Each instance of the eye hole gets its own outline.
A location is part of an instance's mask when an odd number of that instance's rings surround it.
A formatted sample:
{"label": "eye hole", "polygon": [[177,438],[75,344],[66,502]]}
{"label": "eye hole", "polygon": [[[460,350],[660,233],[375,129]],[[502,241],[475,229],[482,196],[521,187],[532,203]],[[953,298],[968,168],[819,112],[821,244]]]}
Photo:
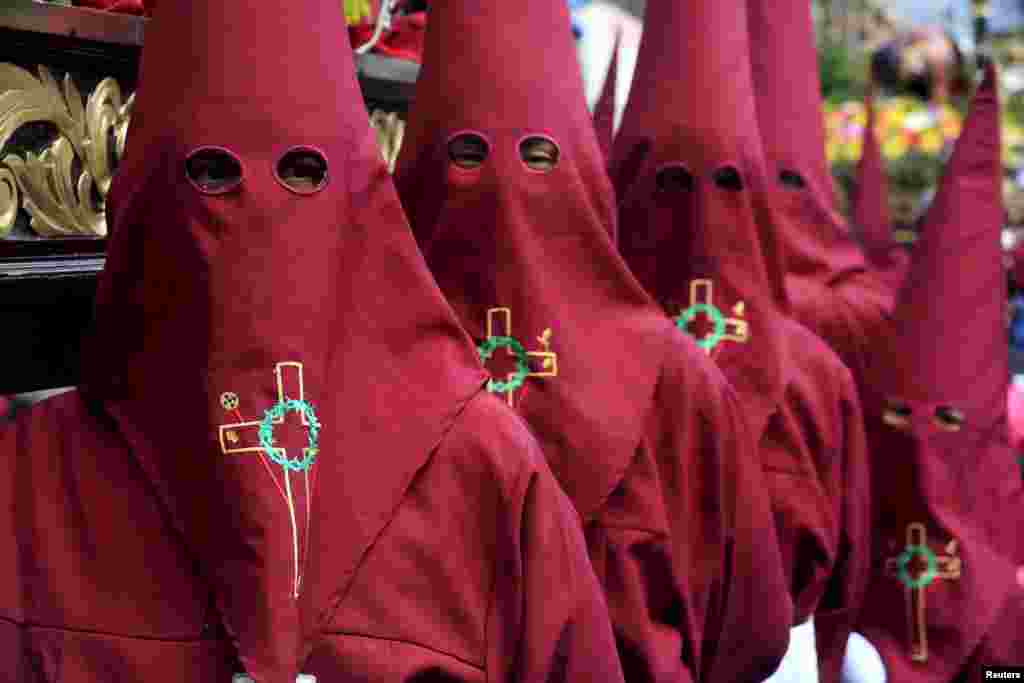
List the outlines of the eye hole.
{"label": "eye hole", "polygon": [[540,137],[531,137],[524,140],[520,145],[520,156],[524,163],[533,170],[540,171],[550,171],[557,163],[559,156],[558,147],[550,140]]}
{"label": "eye hole", "polygon": [[478,168],[483,164],[488,155],[488,146],[485,140],[478,135],[467,133],[457,136],[448,143],[448,152],[450,161],[460,168],[470,170]]}
{"label": "eye hole", "polygon": [[323,188],[326,184],[328,175],[327,162],[323,155],[319,152],[309,148],[301,147],[290,150],[283,155],[276,166],[276,177],[286,188],[301,194],[310,194]]}
{"label": "eye hole", "polygon": [[779,174],[779,182],[785,187],[791,189],[802,189],[806,187],[805,181],[801,174],[795,171],[787,169],[782,169]]}
{"label": "eye hole", "polygon": [[656,184],[658,191],[665,192],[685,192],[692,191],[694,187],[694,179],[691,173],[685,168],[681,166],[670,166],[661,169],[657,172],[656,179]]}
{"label": "eye hole", "polygon": [[961,429],[964,419],[963,413],[949,406],[941,406],[936,408],[933,417],[934,424],[940,429],[951,432],[956,432]]}
{"label": "eye hole", "polygon": [[884,423],[892,427],[899,428],[903,428],[908,425],[912,414],[911,408],[905,404],[897,401],[889,400],[887,403],[883,416]]}
{"label": "eye hole", "polygon": [[185,163],[186,175],[200,191],[207,194],[222,194],[232,191],[242,183],[242,167],[240,162],[235,156],[223,149],[209,147],[197,150],[190,154]]}
{"label": "eye hole", "polygon": [[712,178],[715,185],[722,189],[730,191],[739,191],[743,189],[744,185],[742,178],[738,170],[732,166],[726,166],[716,170],[713,174]]}

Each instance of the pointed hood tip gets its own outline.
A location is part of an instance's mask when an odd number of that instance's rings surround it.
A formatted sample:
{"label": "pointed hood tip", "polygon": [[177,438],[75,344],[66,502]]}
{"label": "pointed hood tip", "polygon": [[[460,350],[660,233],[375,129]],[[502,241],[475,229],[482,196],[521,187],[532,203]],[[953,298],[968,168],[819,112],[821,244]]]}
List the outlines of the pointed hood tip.
{"label": "pointed hood tip", "polygon": [[876,384],[908,399],[957,400],[968,410],[970,420],[986,422],[999,416],[987,411],[998,411],[1008,375],[1006,352],[993,354],[991,343],[962,344],[964,338],[948,334],[950,326],[969,318],[972,327],[983,340],[1002,335],[1005,325],[1005,286],[1000,238],[1003,218],[1002,210],[1000,124],[995,70],[990,63],[973,99],[970,110],[939,183],[938,190],[924,221],[912,263],[894,309],[895,333],[887,361],[878,367],[888,373],[875,379]]}
{"label": "pointed hood tip", "polygon": [[982,69],[983,73],[983,77],[978,89],[980,91],[994,91],[995,89],[998,72],[997,68],[993,60],[989,59],[985,63]]}
{"label": "pointed hood tip", "polygon": [[595,130],[606,164],[610,161],[614,137],[618,62],[618,53],[621,45],[622,33],[621,27],[617,27],[613,44],[612,54],[606,77],[598,100],[594,108],[593,119]]}

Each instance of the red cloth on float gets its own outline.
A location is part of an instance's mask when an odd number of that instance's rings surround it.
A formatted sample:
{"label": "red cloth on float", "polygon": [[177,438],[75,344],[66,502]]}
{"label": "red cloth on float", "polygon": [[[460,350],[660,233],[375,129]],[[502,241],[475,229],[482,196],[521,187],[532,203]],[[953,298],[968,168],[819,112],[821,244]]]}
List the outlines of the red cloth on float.
{"label": "red cloth on float", "polygon": [[685,322],[699,311],[719,317],[718,346],[707,336],[703,341],[740,394],[741,403],[755,425],[761,463],[767,473],[780,540],[799,622],[811,615],[828,589],[830,609],[852,607],[867,578],[860,563],[868,520],[866,453],[858,401],[850,373],[822,341],[788,317],[788,303],[783,281],[784,258],[772,227],[780,218],[771,205],[755,110],[745,12],[742,6],[711,0],[688,2],[661,2],[648,5],[635,80],[612,155],[612,176],[620,195],[621,250],[628,264],[668,313]]}
{"label": "red cloth on float", "polygon": [[[584,520],[592,561],[605,586],[627,681],[760,681],[775,669],[784,651],[792,613],[774,533],[764,524],[771,511],[758,465],[745,457],[752,443],[733,394],[713,364],[661,314],[616,253],[609,236],[615,222],[615,201],[584,97],[566,3],[535,0],[511,3],[482,0],[439,0],[432,3],[424,63],[396,171],[396,183],[429,266],[466,327],[484,349],[491,335],[514,335],[530,351],[549,344],[558,372],[547,377],[539,358],[528,359],[531,376],[512,394],[517,408],[539,439],[550,464]],[[448,141],[465,134],[477,135],[488,147],[479,167],[466,169],[449,160]],[[520,143],[535,135],[547,138],[558,149],[558,161],[547,171],[531,169],[521,158]]]}
{"label": "red cloth on float", "polygon": [[[426,12],[417,12],[392,18],[392,28],[383,32],[370,52],[384,56],[422,63],[422,59],[425,29],[427,21]],[[376,17],[374,16],[370,21],[348,27],[350,40],[353,48],[357,48],[368,42],[374,34]]]}
{"label": "red cloth on float", "polygon": [[79,6],[113,12],[137,15],[147,15],[151,14],[156,0],[75,0],[75,4]]}
{"label": "red cloth on float", "polygon": [[[247,0],[162,2],[147,31],[130,140],[107,202],[111,233],[106,266],[98,284],[95,325],[82,353],[83,389],[38,404],[0,431],[0,499],[8,501],[0,520],[0,679],[20,683],[36,680],[230,681],[235,648],[245,669],[259,683],[293,683],[301,670],[327,682],[350,678],[396,681],[622,681],[609,619],[574,512],[519,418],[487,393],[476,353],[418,253],[365,113],[338,0],[289,0],[252,9]],[[294,150],[328,173],[318,188],[294,189],[279,172],[279,164]],[[193,168],[226,182],[216,187],[186,178],[187,159]]]}
{"label": "red cloth on float", "polygon": [[[980,667],[1019,664],[1024,645],[1024,589],[1017,584],[1018,565],[1024,564],[1024,490],[1006,430],[1007,345],[1005,339],[1005,294],[1000,239],[1003,218],[998,101],[993,68],[989,67],[927,214],[893,316],[892,328],[874,349],[868,378],[866,412],[874,462],[876,512],[873,574],[859,629],[881,653],[890,680],[911,683],[982,679]],[[948,407],[963,414],[959,429],[951,431],[944,411]]]}
{"label": "red cloth on float", "polygon": [[[807,3],[748,0],[754,79],[757,89],[758,117],[773,180],[779,184],[786,229],[778,234],[788,257],[786,283],[795,318],[827,341],[852,371],[859,384],[863,376],[867,355],[883,330],[886,313],[892,308],[892,294],[872,269],[835,207],[834,190],[825,153],[824,120],[821,105],[819,76],[811,5]],[[789,183],[802,183],[802,189],[783,182],[783,173]]]}
{"label": "red cloth on float", "polygon": [[875,130],[875,110],[873,93],[869,93],[865,104],[868,116],[863,135],[862,154],[858,164],[855,194],[852,209],[852,220],[858,231],[864,253],[876,270],[878,276],[892,292],[897,291],[904,278],[910,260],[908,250],[893,240],[888,203],[888,177]]}

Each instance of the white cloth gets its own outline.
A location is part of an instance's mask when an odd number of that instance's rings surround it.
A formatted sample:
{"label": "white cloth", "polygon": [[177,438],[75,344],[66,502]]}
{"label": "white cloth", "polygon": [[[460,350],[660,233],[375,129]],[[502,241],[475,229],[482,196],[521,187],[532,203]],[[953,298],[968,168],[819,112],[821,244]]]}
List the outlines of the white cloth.
{"label": "white cloth", "polygon": [[887,683],[887,676],[883,661],[875,647],[859,633],[852,633],[849,638],[844,659],[841,678],[842,683]]}
{"label": "white cloth", "polygon": [[819,683],[818,666],[813,616],[805,622],[791,629],[789,647],[778,669],[765,683]]}
{"label": "white cloth", "polygon": [[[253,679],[245,674],[237,673],[233,675],[232,683],[254,683]],[[305,674],[297,674],[296,683],[317,683],[316,678],[313,676]]]}
{"label": "white cloth", "polygon": [[616,31],[621,29],[621,35],[618,53],[618,69],[616,79],[614,130],[618,129],[627,100],[637,59],[642,28],[642,21],[619,7],[598,0],[592,0],[574,14],[584,32],[576,45],[583,76],[586,100],[591,112],[596,105],[607,75],[611,60]]}

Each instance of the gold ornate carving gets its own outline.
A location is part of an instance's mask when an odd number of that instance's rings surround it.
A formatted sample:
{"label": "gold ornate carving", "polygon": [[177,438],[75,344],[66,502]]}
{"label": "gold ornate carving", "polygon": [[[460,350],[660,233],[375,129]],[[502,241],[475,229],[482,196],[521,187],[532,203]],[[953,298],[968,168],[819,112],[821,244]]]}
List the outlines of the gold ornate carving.
{"label": "gold ornate carving", "polygon": [[[134,96],[123,101],[119,85],[112,77],[101,81],[83,104],[83,97],[68,74],[60,86],[45,66],[38,66],[39,78],[12,64],[0,63],[0,148],[22,127],[30,123],[50,123],[58,129],[58,135],[41,153],[9,154],[0,163],[0,237],[10,231],[20,207],[26,208],[31,218],[30,226],[38,235],[52,237],[71,235],[106,236],[107,230],[103,201],[109,189],[113,173],[113,162],[122,157]],[[82,169],[76,169],[76,159]]]}
{"label": "gold ornate carving", "polygon": [[394,112],[387,113],[381,110],[374,110],[370,115],[370,123],[376,132],[383,159],[387,164],[389,171],[393,173],[396,160],[400,151],[404,135],[405,121]]}

